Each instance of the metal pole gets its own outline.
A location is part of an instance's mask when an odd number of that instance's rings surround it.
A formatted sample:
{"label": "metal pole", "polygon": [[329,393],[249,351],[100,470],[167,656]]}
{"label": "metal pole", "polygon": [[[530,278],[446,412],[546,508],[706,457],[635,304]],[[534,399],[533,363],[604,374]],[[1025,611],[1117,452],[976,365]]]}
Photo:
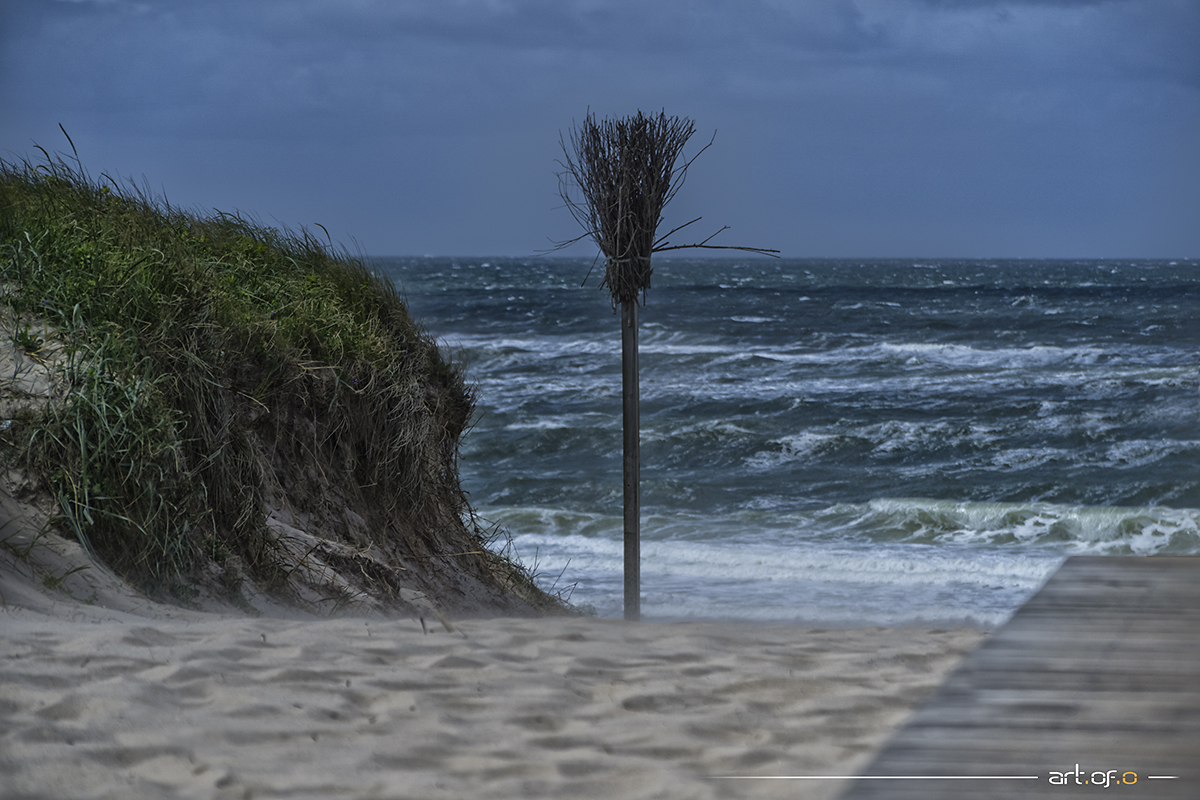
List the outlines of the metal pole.
{"label": "metal pole", "polygon": [[624,551],[624,615],[626,620],[640,621],[640,470],[638,346],[637,336],[638,314],[636,299],[622,302],[622,371],[623,429]]}

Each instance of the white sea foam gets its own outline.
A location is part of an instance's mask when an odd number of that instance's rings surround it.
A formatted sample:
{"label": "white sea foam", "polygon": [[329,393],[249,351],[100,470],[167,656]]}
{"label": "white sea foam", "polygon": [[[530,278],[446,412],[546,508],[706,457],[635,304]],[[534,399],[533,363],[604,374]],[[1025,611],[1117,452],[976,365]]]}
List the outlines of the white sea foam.
{"label": "white sea foam", "polygon": [[643,427],[642,434],[642,442],[659,441],[670,439],[697,439],[715,442],[721,442],[753,435],[751,430],[734,423],[720,420],[706,420],[699,422],[674,426],[664,430]]}
{"label": "white sea foam", "polygon": [[948,366],[991,367],[1003,367],[1007,369],[1055,364],[1091,364],[1106,356],[1111,356],[1110,351],[1098,346],[1090,345],[1073,348],[1066,348],[1054,346],[1033,346],[1022,348],[1005,348],[987,349],[955,344],[905,343],[885,343],[879,345],[880,351],[905,359],[910,364],[935,364]]}
{"label": "white sea foam", "polygon": [[1200,510],[1157,507],[1117,507],[1075,506],[1045,503],[976,503],[915,499],[874,500],[864,507],[848,507],[860,511],[853,526],[870,531],[892,530],[903,534],[907,541],[949,544],[998,544],[1020,543],[1044,545],[1068,554],[1096,553],[1107,554],[1200,553]]}
{"label": "white sea foam", "polygon": [[[1106,508],[1033,503],[969,503],[916,499],[881,499],[859,505],[839,505],[811,514],[746,512],[722,517],[648,514],[643,522],[642,571],[649,615],[759,619],[857,620],[889,625],[957,619],[987,626],[1003,620],[1070,554],[1111,554],[1200,553],[1200,511],[1162,508]],[[576,585],[576,599],[619,614],[623,564],[621,518],[616,515],[531,507],[500,510],[500,520],[526,531],[513,539],[516,554],[541,574],[546,585]]]}
{"label": "white sea foam", "polygon": [[779,449],[761,451],[745,459],[747,467],[757,470],[773,469],[788,463],[801,463],[849,449],[863,452],[866,457],[890,455],[910,451],[954,447],[986,448],[1006,434],[1002,428],[992,425],[976,425],[953,421],[919,422],[890,420],[885,422],[857,426],[817,428],[771,440]]}
{"label": "white sea foam", "polygon": [[551,415],[534,420],[511,423],[506,427],[510,430],[536,430],[540,431],[553,430],[562,430],[578,428],[586,424],[584,415]]}
{"label": "white sea foam", "polygon": [[843,434],[805,431],[800,433],[773,440],[773,443],[779,445],[779,449],[774,451],[761,451],[745,459],[745,463],[748,468],[762,471],[775,469],[787,463],[806,461],[838,449],[847,441]]}
{"label": "white sea foam", "polygon": [[1055,462],[1063,462],[1076,459],[1078,454],[1073,451],[1062,448],[1043,447],[1029,448],[1009,448],[991,454],[990,463],[995,467],[1008,470],[1021,469],[1029,469]]}
{"label": "white sea foam", "polygon": [[1170,454],[1200,451],[1200,443],[1184,441],[1176,442],[1157,440],[1132,440],[1117,443],[1106,449],[1105,456],[1111,465],[1124,468],[1142,466],[1153,463]]}
{"label": "white sea foam", "polygon": [[[816,543],[796,543],[785,547],[744,544],[734,549],[727,542],[643,541],[641,574],[646,598],[643,611],[650,616],[727,618],[889,624],[956,621],[987,626],[1003,620],[1019,600],[1034,591],[1055,568],[1059,559],[997,554],[982,558],[976,553],[939,552],[936,547],[889,545],[867,549]],[[614,616],[619,615],[624,545],[616,537],[525,535],[514,540],[518,553],[536,553],[536,569],[562,586],[575,584],[576,600],[589,603]],[[950,604],[943,599],[952,592],[958,599]]]}

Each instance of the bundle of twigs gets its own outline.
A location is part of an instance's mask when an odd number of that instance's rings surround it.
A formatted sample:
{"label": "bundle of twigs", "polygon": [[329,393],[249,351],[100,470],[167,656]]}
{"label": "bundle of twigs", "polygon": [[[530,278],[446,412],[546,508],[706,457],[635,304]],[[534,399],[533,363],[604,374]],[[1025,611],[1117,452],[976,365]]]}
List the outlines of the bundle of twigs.
{"label": "bundle of twigs", "polygon": [[614,306],[635,299],[650,286],[652,253],[662,210],[678,190],[687,164],[676,174],[676,161],[695,128],[690,120],[660,115],[647,117],[639,111],[635,116],[598,123],[590,113],[582,126],[570,134],[574,158],[564,143],[566,173],[560,177],[572,179],[582,193],[582,202],[575,202],[565,189],[562,193],[569,209],[585,231],[584,235],[593,238],[606,258],[605,286],[611,291]]}
{"label": "bundle of twigs", "polygon": [[[758,248],[709,246],[710,237],[699,244],[667,246],[666,237],[692,222],[678,227],[656,241],[656,233],[664,209],[682,186],[688,167],[709,145],[681,164],[677,164],[684,147],[696,129],[692,120],[666,115],[646,116],[639,110],[635,116],[598,122],[590,112],[582,125],[570,133],[570,148],[562,141],[565,171],[560,174],[560,196],[584,231],[579,237],[557,245],[563,247],[590,236],[607,259],[603,285],[610,290],[614,307],[643,297],[652,277],[651,254],[665,250],[692,248],[730,249],[772,252]],[[572,182],[582,196],[576,201],[570,190]]]}

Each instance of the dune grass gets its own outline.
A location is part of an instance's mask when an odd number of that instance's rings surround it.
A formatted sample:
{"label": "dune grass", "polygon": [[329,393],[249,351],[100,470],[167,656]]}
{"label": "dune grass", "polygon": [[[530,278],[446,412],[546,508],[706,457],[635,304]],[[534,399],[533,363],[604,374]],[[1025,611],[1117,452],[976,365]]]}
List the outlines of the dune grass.
{"label": "dune grass", "polygon": [[[267,227],[236,214],[194,214],[105,176],[95,182],[74,162],[47,154],[45,164],[0,162],[0,301],[48,322],[65,340],[64,390],[41,412],[5,433],[23,462],[59,500],[64,526],[122,575],[144,586],[180,586],[202,563],[235,555],[256,575],[268,581],[283,569],[263,523],[267,494],[292,478],[272,474],[285,459],[306,459],[343,493],[358,494],[379,509],[381,531],[400,520],[424,544],[409,551],[437,552],[438,526],[470,514],[456,474],[457,445],[474,409],[474,395],[462,372],[412,319],[390,280],[376,278],[361,260],[310,233]],[[482,547],[487,537],[477,527],[471,533]]]}

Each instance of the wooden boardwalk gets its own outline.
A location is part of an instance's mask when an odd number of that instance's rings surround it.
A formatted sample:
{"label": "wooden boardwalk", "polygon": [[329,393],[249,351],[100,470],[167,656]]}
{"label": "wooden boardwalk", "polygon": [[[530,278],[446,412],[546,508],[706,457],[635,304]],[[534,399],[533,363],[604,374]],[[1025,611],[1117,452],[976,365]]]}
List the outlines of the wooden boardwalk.
{"label": "wooden boardwalk", "polygon": [[1072,557],[1015,616],[966,659],[877,756],[860,779],[854,782],[841,800],[967,798],[1200,798],[1200,556],[1180,557]]}

